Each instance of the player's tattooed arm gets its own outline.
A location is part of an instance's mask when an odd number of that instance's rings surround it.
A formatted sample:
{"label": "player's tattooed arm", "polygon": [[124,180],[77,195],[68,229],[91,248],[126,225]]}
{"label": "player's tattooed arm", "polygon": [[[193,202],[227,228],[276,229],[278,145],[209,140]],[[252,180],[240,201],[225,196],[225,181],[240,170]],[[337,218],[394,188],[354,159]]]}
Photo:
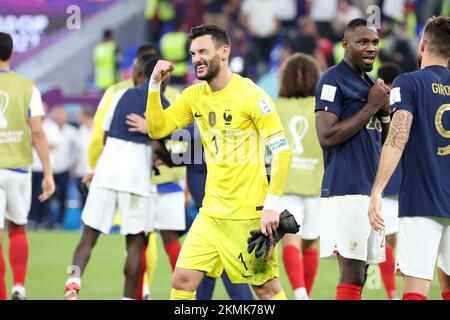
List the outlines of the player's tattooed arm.
{"label": "player's tattooed arm", "polygon": [[385,144],[391,147],[400,150],[402,153],[404,149],[409,138],[410,131],[412,123],[413,117],[412,113],[406,110],[399,110],[395,112],[391,123],[388,135]]}
{"label": "player's tattooed arm", "polygon": [[409,137],[411,127],[413,119],[413,115],[409,111],[403,110],[397,110],[394,114],[390,127],[387,140],[385,142],[381,153],[380,162],[374,185],[372,189],[368,212],[369,222],[376,231],[382,230],[385,226],[381,213],[382,199],[382,193],[392,175],[396,168],[404,150]]}

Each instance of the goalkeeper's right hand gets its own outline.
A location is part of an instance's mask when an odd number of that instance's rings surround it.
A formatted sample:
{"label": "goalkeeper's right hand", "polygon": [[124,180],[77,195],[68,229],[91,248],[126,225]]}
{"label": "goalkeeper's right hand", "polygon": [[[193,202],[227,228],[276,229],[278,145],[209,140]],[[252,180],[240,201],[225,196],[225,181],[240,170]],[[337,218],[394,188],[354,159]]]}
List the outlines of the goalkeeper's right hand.
{"label": "goalkeeper's right hand", "polygon": [[162,60],[158,60],[153,70],[151,77],[151,81],[154,83],[160,83],[170,76],[170,73],[174,70],[174,66],[170,61]]}

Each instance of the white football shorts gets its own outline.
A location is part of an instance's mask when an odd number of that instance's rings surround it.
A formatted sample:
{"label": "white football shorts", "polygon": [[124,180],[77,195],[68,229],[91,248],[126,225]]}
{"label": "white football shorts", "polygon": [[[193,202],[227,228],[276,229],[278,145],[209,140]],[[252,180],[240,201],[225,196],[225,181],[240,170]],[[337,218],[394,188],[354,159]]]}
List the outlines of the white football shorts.
{"label": "white football shorts", "polygon": [[437,258],[437,266],[450,276],[450,219],[446,218],[428,217],[399,217],[399,228],[397,244],[397,273],[409,276],[428,280],[432,281]]}
{"label": "white football shorts", "polygon": [[279,208],[281,213],[285,208],[293,215],[300,226],[300,230],[297,234],[306,240],[314,240],[319,238],[320,234],[320,197],[310,197],[291,194],[286,194],[281,197]]}
{"label": "white football shorts", "polygon": [[346,258],[364,261],[368,264],[376,264],[385,261],[385,238],[384,231],[380,232],[373,230],[369,222],[368,213],[368,209],[370,197],[365,195],[346,195],[344,196],[334,196],[326,198],[321,198],[320,229],[321,227],[320,242],[320,254],[321,258],[329,258],[337,254]]}
{"label": "white football shorts", "polygon": [[395,234],[397,233],[399,228],[398,217],[398,201],[397,199],[385,197],[382,201],[382,213],[385,224],[385,236]]}
{"label": "white football shorts", "polygon": [[4,229],[5,218],[10,221],[18,225],[26,225],[28,215],[31,205],[31,172],[23,173],[25,172],[17,172],[6,169],[0,169],[0,229]]}
{"label": "white football shorts", "polygon": [[151,198],[130,193],[97,187],[91,187],[89,191],[85,206],[83,210],[81,218],[84,224],[105,234],[109,233],[115,217],[116,211],[119,210],[121,227],[120,232],[122,235],[135,234],[142,232],[149,232],[153,231],[150,221],[154,220],[152,216],[154,211],[151,205]]}
{"label": "white football shorts", "polygon": [[153,224],[155,230],[172,230],[181,231],[186,229],[185,212],[185,196],[183,190],[178,192],[152,192],[151,196],[154,207],[154,219]]}

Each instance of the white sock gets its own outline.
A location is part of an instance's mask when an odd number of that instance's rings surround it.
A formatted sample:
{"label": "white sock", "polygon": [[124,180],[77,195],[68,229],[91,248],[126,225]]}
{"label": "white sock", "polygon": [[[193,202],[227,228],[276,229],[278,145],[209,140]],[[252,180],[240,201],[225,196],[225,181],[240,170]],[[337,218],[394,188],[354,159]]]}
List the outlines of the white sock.
{"label": "white sock", "polygon": [[78,285],[79,288],[81,288],[81,279],[78,277],[70,277],[66,282],[65,286],[69,286],[68,285],[73,283]]}
{"label": "white sock", "polygon": [[145,285],[143,286],[142,295],[143,297],[150,296],[150,290],[149,286]]}
{"label": "white sock", "polygon": [[23,297],[27,296],[26,295],[26,291],[24,286],[22,285],[14,285],[12,288],[12,293],[13,295],[16,291],[17,292]]}
{"label": "white sock", "polygon": [[294,290],[295,299],[298,300],[309,300],[309,296],[308,295],[305,287],[301,287]]}
{"label": "white sock", "polygon": [[135,300],[135,299],[127,297],[122,297],[121,300]]}

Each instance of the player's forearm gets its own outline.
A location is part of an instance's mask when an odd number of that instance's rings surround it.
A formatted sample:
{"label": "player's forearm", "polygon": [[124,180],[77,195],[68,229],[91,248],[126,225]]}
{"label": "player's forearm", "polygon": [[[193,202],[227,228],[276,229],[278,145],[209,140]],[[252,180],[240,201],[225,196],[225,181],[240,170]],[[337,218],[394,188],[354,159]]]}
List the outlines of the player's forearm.
{"label": "player's forearm", "polygon": [[394,115],[388,136],[382,150],[379,168],[372,191],[372,192],[381,193],[384,189],[396,168],[409,138],[410,129],[412,124],[413,116],[409,111],[403,110],[399,110]]}
{"label": "player's forearm", "polygon": [[283,194],[285,185],[289,172],[292,154],[291,149],[287,149],[274,154],[273,156],[271,164],[270,183],[268,193],[264,207],[266,209],[276,210],[276,204],[277,200]]}
{"label": "player's forearm", "polygon": [[148,95],[146,110],[146,116],[147,128],[149,136],[153,139],[159,139],[163,138],[167,136],[177,129],[176,125],[165,115],[161,102],[159,90],[149,90]]}
{"label": "player's forearm", "polygon": [[380,160],[380,163],[372,190],[372,192],[377,193],[381,193],[385,188],[388,182],[396,168],[403,152],[398,149],[394,148],[390,145],[385,144],[383,147]]}
{"label": "player's forearm", "polygon": [[45,134],[43,130],[40,131],[32,132],[32,143],[38,155],[42,165],[43,169],[44,176],[47,176],[52,175],[52,171],[50,163],[48,146],[47,141]]}
{"label": "player's forearm", "polygon": [[338,121],[332,124],[325,124],[321,126],[318,126],[319,141],[323,149],[327,150],[333,147],[341,144],[349,140],[363,128],[367,123],[371,117],[378,111],[369,105],[367,105],[353,116],[347,119],[342,121]]}

